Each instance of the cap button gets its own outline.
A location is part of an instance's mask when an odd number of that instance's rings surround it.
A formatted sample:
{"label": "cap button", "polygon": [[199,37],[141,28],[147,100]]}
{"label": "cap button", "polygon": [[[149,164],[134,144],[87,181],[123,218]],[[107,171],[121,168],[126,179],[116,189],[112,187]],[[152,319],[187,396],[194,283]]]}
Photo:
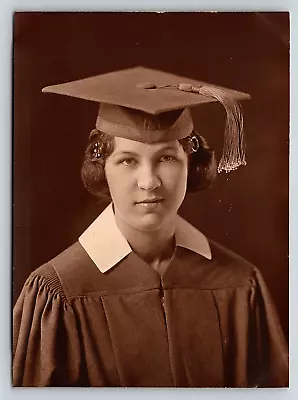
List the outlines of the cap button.
{"label": "cap button", "polygon": [[156,85],[152,83],[146,82],[142,82],[144,83],[139,83],[137,86],[137,88],[144,89],[152,89],[156,88]]}

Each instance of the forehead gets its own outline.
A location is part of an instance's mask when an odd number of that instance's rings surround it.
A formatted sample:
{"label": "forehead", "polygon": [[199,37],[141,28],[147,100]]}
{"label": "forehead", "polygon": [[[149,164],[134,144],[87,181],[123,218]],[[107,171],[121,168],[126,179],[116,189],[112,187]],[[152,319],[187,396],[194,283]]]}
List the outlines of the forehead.
{"label": "forehead", "polygon": [[149,153],[152,154],[159,152],[166,149],[170,149],[179,151],[181,147],[180,143],[176,140],[154,143],[145,143],[132,140],[120,137],[114,137],[114,154],[125,152],[135,153],[140,155]]}

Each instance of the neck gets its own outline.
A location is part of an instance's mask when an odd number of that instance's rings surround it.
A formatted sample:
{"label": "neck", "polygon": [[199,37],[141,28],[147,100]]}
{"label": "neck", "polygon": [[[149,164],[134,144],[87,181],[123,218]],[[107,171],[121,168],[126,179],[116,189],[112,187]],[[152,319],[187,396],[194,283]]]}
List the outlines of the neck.
{"label": "neck", "polygon": [[129,225],[120,217],[115,214],[117,224],[120,230],[136,254],[145,261],[150,264],[154,264],[156,262],[160,262],[167,259],[170,259],[174,251],[175,245],[174,237],[175,227],[175,222],[171,221],[162,225],[159,229],[152,231],[143,231]]}

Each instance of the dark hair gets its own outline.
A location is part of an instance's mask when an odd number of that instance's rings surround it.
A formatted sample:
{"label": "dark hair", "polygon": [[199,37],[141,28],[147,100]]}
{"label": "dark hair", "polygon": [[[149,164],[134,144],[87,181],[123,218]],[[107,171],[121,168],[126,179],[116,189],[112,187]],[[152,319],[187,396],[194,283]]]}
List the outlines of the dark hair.
{"label": "dark hair", "polygon": [[[110,197],[109,190],[105,175],[104,169],[106,160],[112,153],[114,149],[114,140],[113,136],[104,133],[94,128],[90,134],[85,152],[84,160],[81,170],[81,175],[82,181],[85,187],[89,192],[97,197]],[[188,170],[187,193],[192,193],[209,187],[211,183],[216,175],[217,167],[214,152],[208,145],[205,139],[194,130],[192,134],[178,141],[188,155]],[[193,151],[194,146],[198,148],[196,152]],[[198,140],[198,147],[195,141]]]}

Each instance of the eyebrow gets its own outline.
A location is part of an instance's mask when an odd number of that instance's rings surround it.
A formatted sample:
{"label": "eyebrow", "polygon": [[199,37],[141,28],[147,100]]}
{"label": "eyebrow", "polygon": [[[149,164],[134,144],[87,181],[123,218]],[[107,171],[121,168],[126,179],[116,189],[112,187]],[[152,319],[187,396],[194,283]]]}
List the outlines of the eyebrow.
{"label": "eyebrow", "polygon": [[[117,150],[113,152],[114,157],[115,156],[120,156],[127,155],[139,157],[141,155],[138,153],[133,151],[125,150]],[[156,154],[163,153],[161,152],[168,151],[176,151],[177,149],[176,147],[169,145],[166,146],[161,148],[156,151]]]}
{"label": "eyebrow", "polygon": [[176,147],[173,145],[168,145],[164,147],[163,147],[159,150],[157,150],[157,152],[161,152],[169,150],[178,150],[177,147]]}
{"label": "eyebrow", "polygon": [[140,156],[136,153],[131,151],[120,151],[122,150],[118,151],[120,150],[116,151],[118,150],[114,151],[111,155],[116,156],[122,156],[126,155],[133,156],[137,156],[135,157]]}

